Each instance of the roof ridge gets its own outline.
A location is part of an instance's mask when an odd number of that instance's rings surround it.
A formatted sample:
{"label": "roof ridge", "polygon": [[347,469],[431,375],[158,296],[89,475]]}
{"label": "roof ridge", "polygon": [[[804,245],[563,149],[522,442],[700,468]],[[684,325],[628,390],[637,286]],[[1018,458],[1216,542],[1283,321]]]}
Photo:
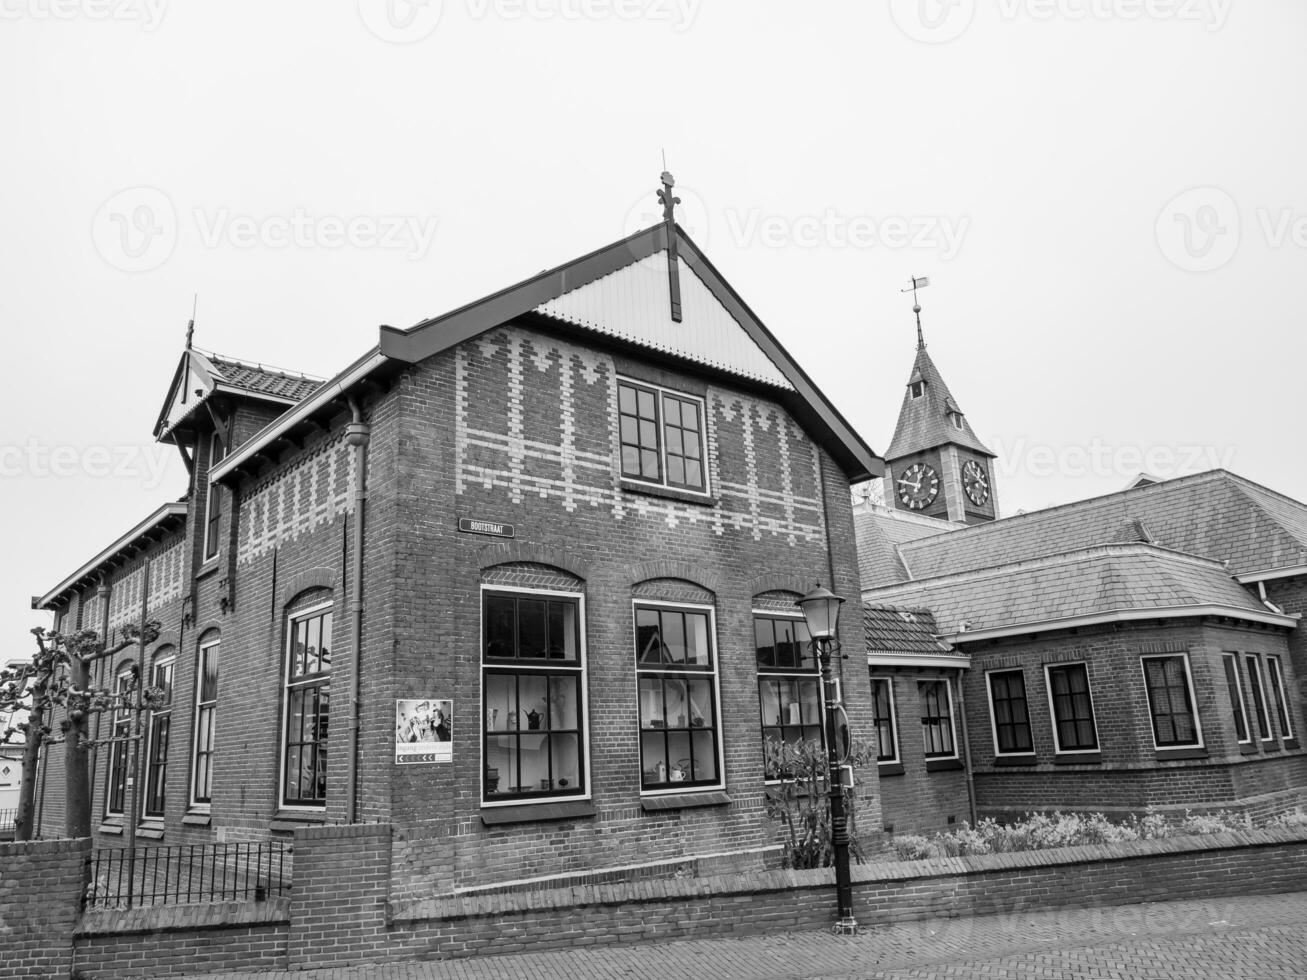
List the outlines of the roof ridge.
{"label": "roof ridge", "polygon": [[1203,556],[1142,542],[1113,542],[1099,545],[1020,560],[1013,562],[923,578],[913,578],[905,582],[865,590],[872,593],[886,592],[890,590],[946,581],[960,581],[993,577],[1018,570],[1080,563],[1114,554],[1123,555],[1149,555],[1170,560],[1180,560],[1197,566],[1206,566],[1228,572],[1225,563]]}
{"label": "roof ridge", "polygon": [[1236,482],[1269,494],[1285,502],[1303,508],[1305,517],[1307,515],[1307,503],[1296,499],[1272,488],[1259,483],[1234,472],[1222,469],[1210,471],[1224,473]]}

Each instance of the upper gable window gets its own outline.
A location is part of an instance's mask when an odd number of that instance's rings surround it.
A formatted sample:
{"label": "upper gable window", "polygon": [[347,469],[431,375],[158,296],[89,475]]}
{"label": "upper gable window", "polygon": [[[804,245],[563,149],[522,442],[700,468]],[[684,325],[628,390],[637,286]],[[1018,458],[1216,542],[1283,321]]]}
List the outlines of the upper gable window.
{"label": "upper gable window", "polygon": [[925,382],[923,381],[915,381],[910,384],[910,394],[913,399],[920,398],[924,394]]}
{"label": "upper gable window", "polygon": [[623,380],[618,382],[618,399],[621,452],[621,474],[624,478],[702,493],[706,491],[704,401],[700,398],[641,383]]}
{"label": "upper gable window", "polygon": [[[217,557],[219,550],[219,530],[221,518],[221,488],[210,481],[208,485],[206,500],[204,552],[204,561]],[[226,447],[219,432],[215,431],[210,436],[208,451],[208,473],[226,457]]]}

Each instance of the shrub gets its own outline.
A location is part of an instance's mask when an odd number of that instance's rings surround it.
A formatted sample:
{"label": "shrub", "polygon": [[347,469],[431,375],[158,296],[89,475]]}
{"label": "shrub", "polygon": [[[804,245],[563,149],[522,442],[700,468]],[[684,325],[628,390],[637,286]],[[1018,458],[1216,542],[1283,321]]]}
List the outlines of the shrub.
{"label": "shrub", "polygon": [[[767,787],[766,808],[768,816],[784,826],[782,865],[787,868],[804,869],[831,866],[834,862],[828,799],[828,758],[825,749],[815,740],[797,743],[786,743],[770,738],[765,745],[766,773],[781,775],[780,781]],[[850,842],[850,856],[859,864],[866,858],[856,825],[856,797],[851,789],[844,789],[842,793]],[[848,760],[856,770],[875,758],[869,745],[853,742]]]}

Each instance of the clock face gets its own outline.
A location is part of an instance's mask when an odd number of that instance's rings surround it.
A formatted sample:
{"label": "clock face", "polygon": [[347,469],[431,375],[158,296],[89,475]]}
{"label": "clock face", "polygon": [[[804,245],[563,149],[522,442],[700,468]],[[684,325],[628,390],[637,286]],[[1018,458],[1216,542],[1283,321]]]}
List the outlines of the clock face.
{"label": "clock face", "polygon": [[984,467],[981,463],[971,460],[964,465],[962,473],[964,490],[969,499],[976,505],[983,505],[989,499],[990,491],[989,480]]}
{"label": "clock face", "polygon": [[929,464],[917,463],[909,467],[896,481],[896,489],[899,500],[908,508],[916,510],[923,509],[931,504],[936,499],[939,489],[939,476]]}

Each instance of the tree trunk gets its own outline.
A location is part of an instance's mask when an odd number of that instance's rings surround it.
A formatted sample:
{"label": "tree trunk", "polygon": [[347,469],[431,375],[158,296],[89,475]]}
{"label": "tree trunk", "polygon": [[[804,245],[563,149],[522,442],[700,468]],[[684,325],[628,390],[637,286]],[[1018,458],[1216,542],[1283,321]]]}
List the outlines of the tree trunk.
{"label": "tree trunk", "polygon": [[91,797],[89,759],[89,705],[90,673],[88,664],[75,654],[70,656],[68,665],[70,690],[67,708],[68,726],[65,743],[66,806],[65,836],[73,839],[91,836]]}
{"label": "tree trunk", "polygon": [[33,825],[35,796],[39,757],[44,737],[42,733],[46,704],[43,687],[33,688],[31,707],[28,714],[27,729],[22,760],[22,770],[15,826],[15,841],[25,841],[33,839],[36,829]]}

